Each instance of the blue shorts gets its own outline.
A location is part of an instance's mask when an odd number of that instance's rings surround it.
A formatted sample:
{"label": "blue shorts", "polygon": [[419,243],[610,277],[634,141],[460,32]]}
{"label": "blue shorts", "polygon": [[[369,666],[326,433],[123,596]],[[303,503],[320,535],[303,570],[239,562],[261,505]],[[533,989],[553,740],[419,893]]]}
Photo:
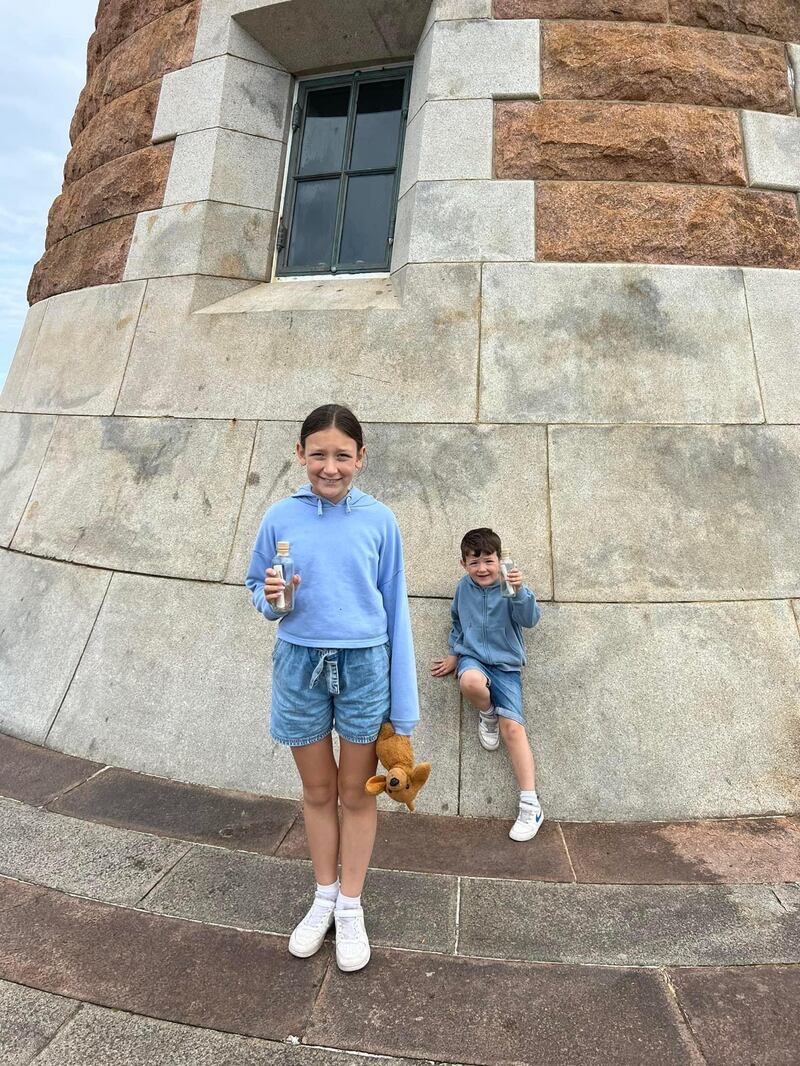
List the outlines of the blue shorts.
{"label": "blue shorts", "polygon": [[273,651],[272,693],[270,734],[277,743],[294,747],[310,745],[327,737],[334,727],[341,738],[353,744],[370,744],[376,740],[382,724],[390,717],[390,655],[388,642],[374,647],[341,649],[310,648],[293,644],[278,638]]}
{"label": "blue shorts", "polygon": [[485,664],[475,658],[468,656],[459,656],[456,671],[458,678],[468,669],[479,670],[487,679],[493,706],[499,716],[508,718],[526,726],[523,710],[521,675],[519,671],[505,671]]}

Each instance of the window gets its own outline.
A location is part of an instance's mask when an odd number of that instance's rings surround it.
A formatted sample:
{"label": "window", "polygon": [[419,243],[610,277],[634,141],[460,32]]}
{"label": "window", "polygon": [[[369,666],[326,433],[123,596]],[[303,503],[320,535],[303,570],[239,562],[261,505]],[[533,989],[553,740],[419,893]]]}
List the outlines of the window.
{"label": "window", "polygon": [[280,276],[388,271],[390,263],[404,133],[407,115],[411,68],[393,68],[301,82],[292,123],[294,132],[282,221],[278,237],[278,272]]}

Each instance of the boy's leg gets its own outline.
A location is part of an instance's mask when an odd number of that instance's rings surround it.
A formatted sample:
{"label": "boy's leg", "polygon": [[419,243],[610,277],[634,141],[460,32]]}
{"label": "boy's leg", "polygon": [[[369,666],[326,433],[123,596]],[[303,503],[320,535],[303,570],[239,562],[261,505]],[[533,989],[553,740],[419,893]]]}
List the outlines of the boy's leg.
{"label": "boy's leg", "polygon": [[459,684],[462,695],[481,712],[487,712],[491,707],[491,700],[488,679],[482,672],[476,669],[467,669],[459,676]]}
{"label": "boy's leg", "polygon": [[513,720],[501,715],[499,720],[500,724],[500,732],[506,745],[513,770],[520,791],[529,791],[535,789],[535,767],[534,758],[525,727]]}

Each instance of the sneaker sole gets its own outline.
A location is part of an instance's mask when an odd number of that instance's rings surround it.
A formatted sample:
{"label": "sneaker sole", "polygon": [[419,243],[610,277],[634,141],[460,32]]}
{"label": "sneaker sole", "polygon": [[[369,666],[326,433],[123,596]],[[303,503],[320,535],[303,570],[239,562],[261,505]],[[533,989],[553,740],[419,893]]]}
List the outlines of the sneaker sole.
{"label": "sneaker sole", "polygon": [[294,957],[301,958],[309,958],[316,954],[321,948],[324,942],[324,938],[317,946],[305,949],[299,948],[289,943],[288,950]]}
{"label": "sneaker sole", "polygon": [[509,838],[517,842],[525,842],[531,840],[536,836],[544,821],[543,817],[534,828],[534,832],[529,835],[521,836],[513,836],[511,831],[509,831]]}
{"label": "sneaker sole", "polygon": [[344,964],[340,963],[337,957],[337,965],[340,971],[345,972],[356,972],[364,968],[369,963],[371,956],[371,950],[365,961],[357,964]]}
{"label": "sneaker sole", "polygon": [[500,741],[498,736],[493,744],[490,744],[485,741],[483,736],[482,736],[479,731],[478,736],[479,742],[481,746],[484,750],[490,751],[494,751],[498,749]]}

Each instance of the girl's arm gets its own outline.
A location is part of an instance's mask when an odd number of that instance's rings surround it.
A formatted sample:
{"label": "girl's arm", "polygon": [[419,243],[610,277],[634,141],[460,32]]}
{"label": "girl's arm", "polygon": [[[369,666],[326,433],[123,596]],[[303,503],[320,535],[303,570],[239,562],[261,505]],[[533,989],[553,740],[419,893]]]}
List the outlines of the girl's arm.
{"label": "girl's arm", "polygon": [[419,719],[419,705],[415,659],[405,578],[402,547],[399,531],[393,516],[381,553],[378,570],[378,588],[381,593],[386,613],[391,656],[390,673],[391,710],[390,719],[397,734],[410,736]]}
{"label": "girl's arm", "polygon": [[541,612],[534,594],[531,589],[526,586],[522,586],[515,596],[507,601],[510,603],[512,617],[521,627],[530,628],[536,625],[540,618]]}
{"label": "girl's arm", "polygon": [[275,539],[266,515],[259,528],[245,580],[245,584],[252,594],[252,601],[257,610],[265,617],[272,621],[277,621],[282,616],[275,613],[266,599],[264,585],[267,570],[270,566],[275,553]]}

